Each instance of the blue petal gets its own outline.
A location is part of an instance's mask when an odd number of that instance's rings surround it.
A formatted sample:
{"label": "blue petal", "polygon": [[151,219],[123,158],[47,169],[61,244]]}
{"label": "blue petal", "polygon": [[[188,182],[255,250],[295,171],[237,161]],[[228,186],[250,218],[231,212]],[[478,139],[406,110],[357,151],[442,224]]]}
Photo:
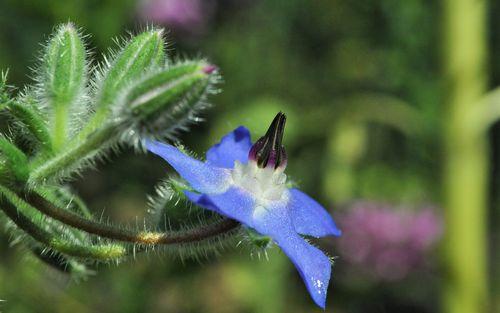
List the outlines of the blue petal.
{"label": "blue petal", "polygon": [[225,192],[218,194],[213,194],[209,195],[196,193],[188,191],[185,191],[186,196],[193,202],[202,207],[216,212],[232,219],[234,219],[248,226],[253,227],[253,221],[252,216],[255,203],[253,199],[248,192],[244,191],[243,189],[232,187]]}
{"label": "blue petal", "polygon": [[289,209],[283,206],[277,206],[266,209],[262,208],[257,208],[254,214],[254,228],[260,233],[272,237],[294,264],[299,272],[311,296],[317,305],[324,309],[326,300],[327,290],[331,274],[331,263],[329,258],[320,250],[306,242],[301,236],[297,234],[289,217]]}
{"label": "blue petal", "polygon": [[222,138],[220,142],[209,149],[206,154],[207,162],[213,165],[226,168],[234,168],[234,162],[237,160],[244,164],[248,162],[248,154],[252,145],[249,130],[242,125]]}
{"label": "blue petal", "polygon": [[210,199],[207,195],[185,190],[184,193],[189,200],[194,203],[203,208],[222,214],[222,213],[215,204],[212,203]]}
{"label": "blue petal", "polygon": [[230,174],[229,170],[217,167],[204,163],[185,154],[175,147],[170,145],[152,141],[148,141],[146,144],[147,149],[151,152],[158,155],[164,159],[189,183],[191,187],[200,192],[205,193],[221,192],[226,189],[230,181]]}
{"label": "blue petal", "polygon": [[337,236],[341,236],[341,230],[337,228],[334,221],[328,212],[317,202],[306,194],[297,189],[290,189],[290,200],[289,204],[291,217],[296,231],[301,234],[312,236],[317,238],[330,235]]}
{"label": "blue petal", "polygon": [[329,258],[320,250],[309,244],[297,233],[290,217],[290,208],[286,207],[287,203],[275,202],[274,206],[266,208],[258,206],[250,194],[242,189],[234,187],[223,193],[208,195],[185,191],[188,198],[198,205],[236,220],[256,230],[260,233],[272,237],[292,261],[298,270],[311,296],[318,306],[325,307],[327,289],[331,273],[331,263]]}

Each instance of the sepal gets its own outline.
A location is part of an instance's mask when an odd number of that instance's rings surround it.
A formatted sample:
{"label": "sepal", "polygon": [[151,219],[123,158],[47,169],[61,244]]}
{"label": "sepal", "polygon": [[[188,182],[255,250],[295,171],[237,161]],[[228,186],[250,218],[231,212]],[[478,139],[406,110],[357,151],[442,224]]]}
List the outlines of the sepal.
{"label": "sepal", "polygon": [[[7,177],[8,176],[12,175],[12,179],[13,179],[17,182],[26,182],[29,176],[29,168],[28,159],[26,155],[10,141],[5,137],[0,135],[0,170],[3,166],[3,170],[7,173]],[[1,161],[3,158],[4,162]]]}
{"label": "sepal", "polygon": [[246,242],[253,248],[251,249],[257,250],[257,252],[261,251],[265,251],[267,249],[271,247],[273,242],[271,237],[264,235],[261,234],[257,232],[254,229],[246,227],[248,228],[245,228],[245,234]]}

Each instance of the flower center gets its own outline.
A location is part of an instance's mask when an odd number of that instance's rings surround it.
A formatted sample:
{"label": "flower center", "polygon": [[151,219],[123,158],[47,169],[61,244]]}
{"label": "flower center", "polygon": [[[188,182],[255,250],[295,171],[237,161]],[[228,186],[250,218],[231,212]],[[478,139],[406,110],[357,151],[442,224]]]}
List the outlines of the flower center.
{"label": "flower center", "polygon": [[234,169],[232,172],[232,177],[234,184],[246,190],[251,193],[259,204],[264,204],[270,201],[284,200],[288,195],[286,185],[286,174],[283,173],[284,168],[280,168],[276,169],[268,167],[264,168],[260,168],[255,161],[250,161],[246,164],[242,164],[236,160]]}

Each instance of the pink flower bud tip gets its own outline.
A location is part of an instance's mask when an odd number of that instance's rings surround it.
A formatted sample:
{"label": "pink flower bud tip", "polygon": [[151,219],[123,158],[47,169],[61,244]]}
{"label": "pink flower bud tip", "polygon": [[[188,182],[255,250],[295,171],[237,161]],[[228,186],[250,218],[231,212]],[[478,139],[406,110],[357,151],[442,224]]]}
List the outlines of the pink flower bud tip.
{"label": "pink flower bud tip", "polygon": [[209,65],[205,66],[202,70],[205,74],[209,75],[213,73],[217,68],[215,65]]}

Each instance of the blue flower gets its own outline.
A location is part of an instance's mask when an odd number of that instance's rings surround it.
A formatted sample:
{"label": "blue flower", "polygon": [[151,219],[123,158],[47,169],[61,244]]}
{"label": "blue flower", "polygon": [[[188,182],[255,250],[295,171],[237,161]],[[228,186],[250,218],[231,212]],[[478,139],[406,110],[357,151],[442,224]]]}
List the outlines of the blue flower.
{"label": "blue flower", "polygon": [[316,238],[331,235],[340,236],[341,232],[336,226],[332,218],[320,204],[298,189],[287,187],[285,171],[287,158],[282,142],[286,117],[281,111],[275,118],[265,135],[252,145],[249,130],[241,126],[222,138],[221,142],[209,149],[206,154],[206,162],[202,162],[185,154],[173,146],[157,142],[146,142],[148,150],[162,157],[188,182],[195,192],[186,191],[186,196],[193,202],[202,207],[238,221],[263,235],[271,237],[292,261],[303,279],[311,296],[318,306],[325,308],[326,295],[331,273],[331,259],[317,248],[307,242],[301,235],[316,237]]}

